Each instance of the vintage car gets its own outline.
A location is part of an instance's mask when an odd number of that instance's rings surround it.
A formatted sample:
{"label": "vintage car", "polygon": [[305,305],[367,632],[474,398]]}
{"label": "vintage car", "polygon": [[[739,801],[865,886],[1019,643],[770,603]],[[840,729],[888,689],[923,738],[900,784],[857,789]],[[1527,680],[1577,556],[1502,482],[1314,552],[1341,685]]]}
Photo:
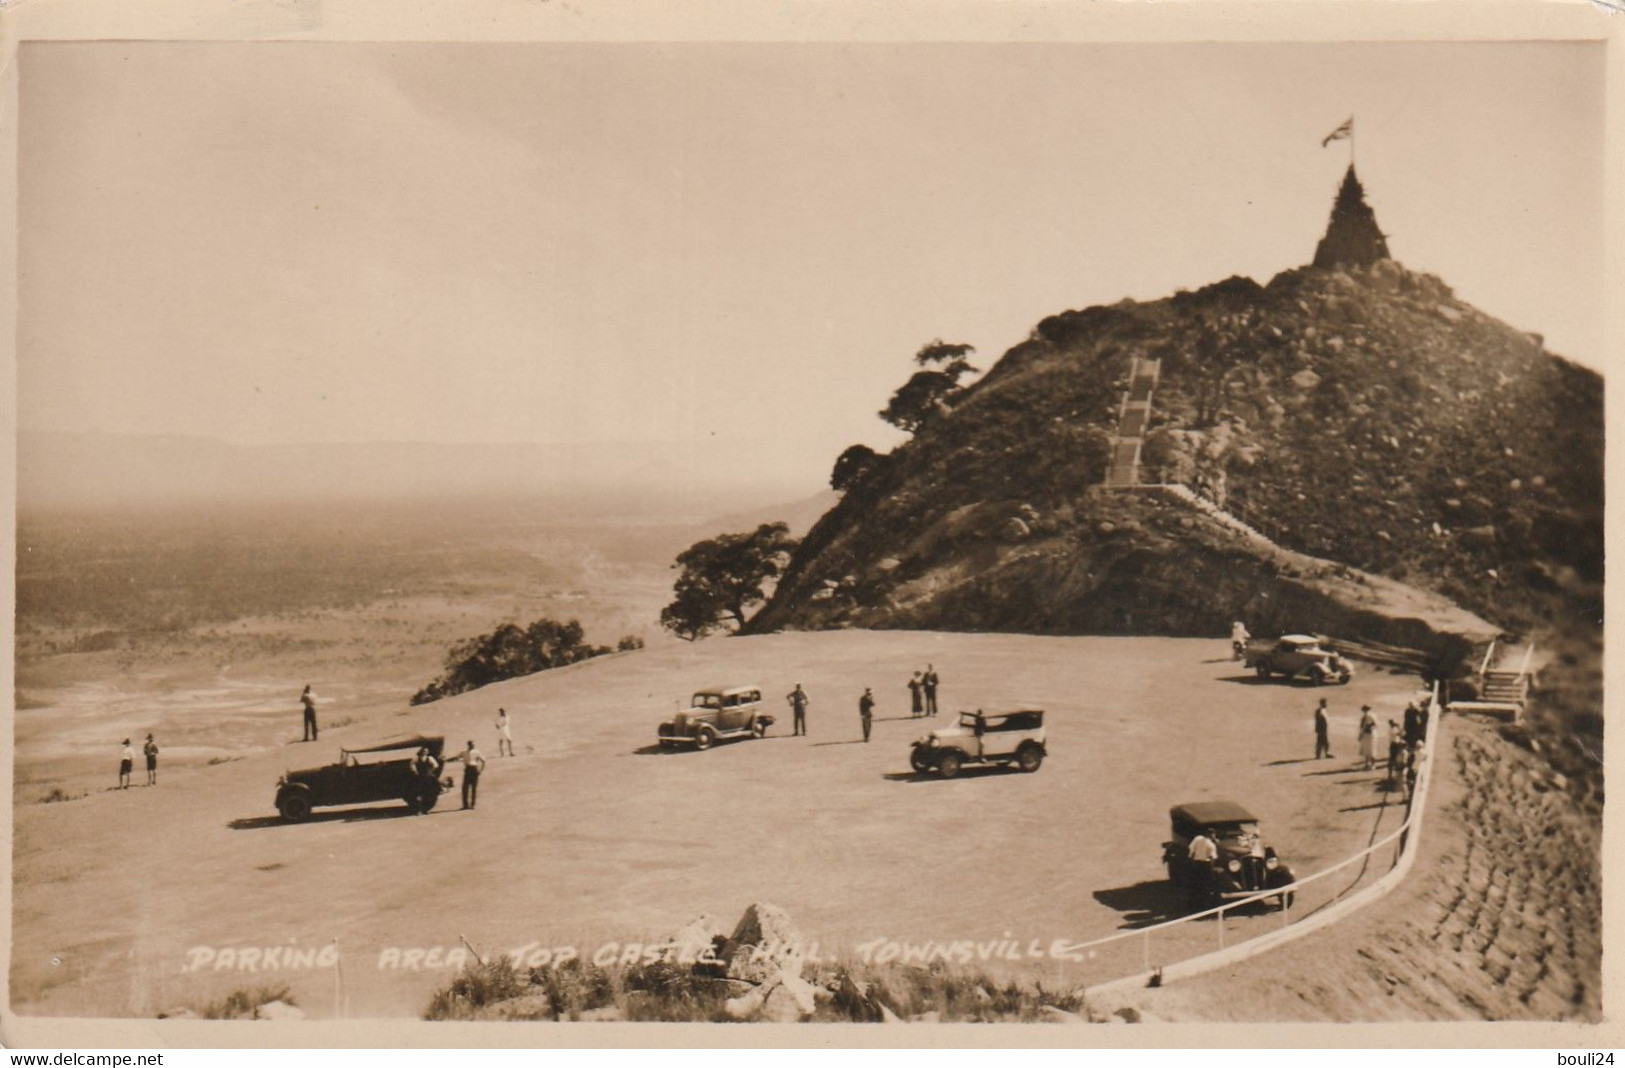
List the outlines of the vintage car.
{"label": "vintage car", "polygon": [[[340,749],[340,762],[322,767],[289,772],[279,779],[275,804],[283,819],[295,822],[307,819],[313,808],[394,800],[403,801],[417,813],[432,810],[442,792],[453,787],[451,776],[440,777],[444,739],[439,736],[412,736],[357,749]],[[433,759],[429,767],[420,766],[417,757],[418,750],[426,750]]]}
{"label": "vintage car", "polygon": [[1279,675],[1289,679],[1303,677],[1317,684],[1348,683],[1353,677],[1352,665],[1338,653],[1323,647],[1321,638],[1307,635],[1286,635],[1274,642],[1248,643],[1245,654],[1245,665],[1255,670],[1259,678],[1266,679]]}
{"label": "vintage car", "polygon": [[705,688],[694,692],[689,709],[660,724],[657,734],[660,745],[665,749],[688,745],[704,750],[725,738],[764,737],[775,718],[762,710],[760,688],[755,686]]}
{"label": "vintage car", "polygon": [[1025,772],[1037,772],[1047,754],[1043,709],[1023,708],[997,711],[961,712],[957,726],[938,729],[913,742],[910,764],[917,773],[935,772],[945,778],[953,778],[967,764],[998,765],[1013,764]]}
{"label": "vintage car", "polygon": [[[1186,891],[1193,905],[1205,906],[1246,897],[1268,889],[1288,887],[1296,880],[1292,871],[1261,838],[1257,818],[1241,805],[1231,801],[1206,801],[1175,805],[1170,812],[1173,839],[1163,844],[1163,861],[1167,868],[1171,884]],[[1212,843],[1214,856],[1210,862],[1192,858],[1191,844],[1200,835]],[[1286,892],[1273,899],[1284,909],[1290,906],[1293,894]]]}

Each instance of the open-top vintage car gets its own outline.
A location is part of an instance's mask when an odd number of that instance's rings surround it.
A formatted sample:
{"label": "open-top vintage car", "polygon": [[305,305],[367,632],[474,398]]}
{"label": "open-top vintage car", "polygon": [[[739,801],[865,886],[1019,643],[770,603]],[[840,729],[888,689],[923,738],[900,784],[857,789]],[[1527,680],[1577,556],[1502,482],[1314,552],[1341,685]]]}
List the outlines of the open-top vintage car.
{"label": "open-top vintage car", "polygon": [[[433,808],[442,792],[453,785],[451,777],[440,777],[444,739],[439,736],[411,736],[363,748],[341,749],[339,762],[317,768],[288,772],[278,782],[275,805],[284,819],[297,822],[306,819],[315,807],[359,804],[392,800],[402,801],[417,812],[426,812]],[[427,750],[429,761],[418,760],[419,750]]]}
{"label": "open-top vintage car", "polygon": [[1013,710],[960,712],[958,725],[935,730],[914,742],[910,759],[911,766],[918,774],[934,771],[946,778],[953,778],[967,764],[1013,764],[1026,772],[1037,772],[1047,754],[1043,709],[1021,708]]}
{"label": "open-top vintage car", "polygon": [[[1287,887],[1296,880],[1291,869],[1263,842],[1256,817],[1238,803],[1230,801],[1207,801],[1175,805],[1170,811],[1173,838],[1163,845],[1163,860],[1173,884],[1185,890],[1196,906],[1243,898],[1268,889]],[[1289,891],[1274,898],[1283,908],[1290,907],[1292,896]],[[1192,844],[1199,836],[1211,846],[1193,850]],[[1212,859],[1202,859],[1210,851]]]}
{"label": "open-top vintage car", "polygon": [[1353,678],[1353,667],[1339,653],[1325,648],[1320,638],[1308,635],[1286,635],[1273,642],[1248,643],[1245,652],[1245,664],[1256,671],[1258,677],[1265,680],[1277,674],[1289,679],[1302,677],[1318,684],[1347,683]]}
{"label": "open-top vintage car", "polygon": [[762,710],[760,688],[755,686],[703,688],[693,693],[690,708],[658,726],[658,740],[663,749],[691,745],[698,749],[708,749],[721,739],[743,737],[763,738],[775,718]]}

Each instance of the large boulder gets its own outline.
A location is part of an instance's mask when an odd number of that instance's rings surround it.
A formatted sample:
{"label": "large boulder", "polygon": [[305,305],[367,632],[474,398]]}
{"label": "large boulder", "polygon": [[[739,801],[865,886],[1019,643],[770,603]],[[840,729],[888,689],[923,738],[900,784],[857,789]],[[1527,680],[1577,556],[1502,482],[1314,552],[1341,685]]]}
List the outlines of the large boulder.
{"label": "large boulder", "polygon": [[797,976],[781,975],[778,981],[772,985],[762,1005],[762,1018],[774,1022],[795,1022],[811,1016],[815,1012],[816,1002],[813,987]]}
{"label": "large boulder", "polygon": [[757,983],[765,982],[780,973],[800,977],[804,965],[805,943],[802,935],[781,907],[757,902],[747,908],[721,950],[727,977]]}
{"label": "large boulder", "polygon": [[674,959],[682,963],[692,963],[704,959],[713,952],[726,933],[721,921],[707,914],[701,914],[674,933],[670,939]]}
{"label": "large boulder", "polygon": [[769,992],[766,986],[752,986],[738,996],[725,1000],[724,1010],[728,1017],[735,1020],[747,1020],[753,1018],[763,1005]]}
{"label": "large boulder", "polygon": [[260,1005],[255,1009],[254,1018],[260,1020],[301,1020],[305,1018],[305,1013],[297,1007],[281,1000],[274,1000]]}

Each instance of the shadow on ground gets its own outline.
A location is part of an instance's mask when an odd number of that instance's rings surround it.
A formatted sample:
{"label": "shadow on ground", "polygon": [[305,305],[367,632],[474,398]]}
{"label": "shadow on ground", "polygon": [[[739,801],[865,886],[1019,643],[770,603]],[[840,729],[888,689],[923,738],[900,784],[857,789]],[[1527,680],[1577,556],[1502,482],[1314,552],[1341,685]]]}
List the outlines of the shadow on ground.
{"label": "shadow on ground", "polygon": [[[333,822],[357,822],[408,817],[416,814],[414,810],[403,805],[377,808],[352,808],[314,812],[296,825],[278,815],[269,815],[234,819],[228,822],[227,827],[234,830],[249,830]],[[455,808],[438,808],[426,814],[433,815],[459,810]]]}
{"label": "shadow on ground", "polygon": [[1196,911],[1184,890],[1175,887],[1167,880],[1143,881],[1124,887],[1095,891],[1092,896],[1102,904],[1123,914],[1120,929],[1135,929],[1160,923]]}

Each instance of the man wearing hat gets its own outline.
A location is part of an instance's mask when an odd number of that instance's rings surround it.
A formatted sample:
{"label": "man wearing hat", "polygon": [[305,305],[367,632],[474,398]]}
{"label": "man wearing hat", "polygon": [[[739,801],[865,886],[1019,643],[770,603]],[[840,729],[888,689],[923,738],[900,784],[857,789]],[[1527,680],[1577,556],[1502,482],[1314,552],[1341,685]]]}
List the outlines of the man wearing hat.
{"label": "man wearing hat", "polygon": [[157,759],[159,750],[155,743],[153,734],[149,733],[146,737],[143,749],[146,761],[147,785],[156,785],[156,777]]}
{"label": "man wearing hat", "polygon": [[122,741],[121,758],[119,772],[119,788],[127,790],[133,767],[134,754],[129,737]]}
{"label": "man wearing hat", "polygon": [[866,687],[864,692],[859,702],[859,708],[864,742],[866,743],[870,740],[873,712],[875,702],[872,696],[871,688]]}

